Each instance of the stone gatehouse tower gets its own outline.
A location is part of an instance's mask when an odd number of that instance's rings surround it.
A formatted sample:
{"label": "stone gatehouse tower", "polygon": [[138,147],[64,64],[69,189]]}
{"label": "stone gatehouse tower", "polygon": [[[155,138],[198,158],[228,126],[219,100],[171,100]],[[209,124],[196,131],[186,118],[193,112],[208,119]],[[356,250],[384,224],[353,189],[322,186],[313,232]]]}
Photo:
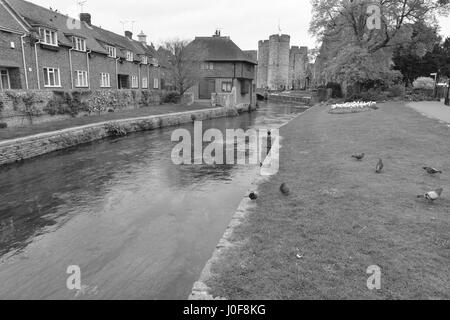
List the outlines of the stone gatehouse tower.
{"label": "stone gatehouse tower", "polygon": [[307,78],[308,56],[308,48],[295,46],[290,48],[290,35],[271,35],[268,40],[259,41],[258,48],[258,65],[257,88],[267,88],[271,90],[288,89],[302,89],[306,87],[308,82]]}

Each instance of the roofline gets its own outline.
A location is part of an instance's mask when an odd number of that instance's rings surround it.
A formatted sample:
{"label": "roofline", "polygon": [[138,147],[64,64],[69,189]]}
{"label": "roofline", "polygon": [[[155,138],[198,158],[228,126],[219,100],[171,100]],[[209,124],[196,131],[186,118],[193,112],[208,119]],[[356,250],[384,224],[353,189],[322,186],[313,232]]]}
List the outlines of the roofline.
{"label": "roofline", "polygon": [[26,32],[30,32],[31,27],[25,20],[11,5],[7,0],[0,0],[0,3],[8,12],[18,23],[24,30]]}
{"label": "roofline", "polygon": [[23,33],[16,30],[11,29],[4,27],[0,26],[0,30],[3,31],[19,35],[23,35]]}
{"label": "roofline", "polygon": [[238,59],[207,59],[204,61],[219,62],[244,62],[249,63],[254,65],[258,65],[258,63],[254,61],[250,60]]}

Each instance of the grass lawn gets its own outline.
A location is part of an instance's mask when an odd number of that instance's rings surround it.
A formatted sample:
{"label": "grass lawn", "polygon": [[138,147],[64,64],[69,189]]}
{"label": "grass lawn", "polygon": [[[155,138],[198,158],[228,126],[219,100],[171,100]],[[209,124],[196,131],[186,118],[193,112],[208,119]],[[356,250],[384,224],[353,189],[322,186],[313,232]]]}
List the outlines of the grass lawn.
{"label": "grass lawn", "polygon": [[180,112],[203,109],[212,107],[208,104],[203,104],[195,103],[191,106],[176,104],[171,104],[145,107],[137,109],[119,111],[114,113],[110,113],[99,115],[95,115],[84,117],[71,118],[66,120],[62,120],[35,124],[30,126],[12,127],[4,129],[0,129],[0,140],[11,139],[47,132],[59,130],[72,127],[81,126],[94,123],[121,119],[142,117],[163,114]]}
{"label": "grass lawn", "polygon": [[[424,117],[415,111],[399,103],[379,104],[380,110],[355,114],[335,115],[327,113],[328,107],[318,107],[304,114],[282,129],[281,133],[285,138],[280,155],[280,173],[260,186],[256,208],[250,210],[245,222],[235,229],[232,243],[239,244],[225,253],[222,259],[212,266],[212,277],[207,283],[213,290],[213,295],[233,299],[450,299],[450,128],[438,122]],[[382,269],[381,290],[370,291],[366,285],[369,275],[365,272],[370,265],[378,265]],[[431,205],[415,196],[439,187],[445,187],[443,198]],[[435,177],[429,176],[422,169],[425,164],[443,169],[444,174]],[[286,197],[279,192],[279,185],[285,181],[291,189],[291,195]],[[383,174],[375,174],[375,167],[379,158],[384,160],[385,168]],[[361,162],[352,159],[350,155],[365,152],[367,157]],[[303,258],[297,259],[297,247]]]}

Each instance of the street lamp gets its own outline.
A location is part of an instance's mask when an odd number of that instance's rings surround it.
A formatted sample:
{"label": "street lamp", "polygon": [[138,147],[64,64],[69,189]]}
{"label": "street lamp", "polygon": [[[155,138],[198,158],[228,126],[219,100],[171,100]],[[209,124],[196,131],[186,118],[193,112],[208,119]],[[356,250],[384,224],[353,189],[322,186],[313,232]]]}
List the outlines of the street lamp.
{"label": "street lamp", "polygon": [[435,77],[435,81],[434,92],[434,97],[436,100],[437,96],[437,75],[439,74],[435,73],[431,73],[430,75]]}

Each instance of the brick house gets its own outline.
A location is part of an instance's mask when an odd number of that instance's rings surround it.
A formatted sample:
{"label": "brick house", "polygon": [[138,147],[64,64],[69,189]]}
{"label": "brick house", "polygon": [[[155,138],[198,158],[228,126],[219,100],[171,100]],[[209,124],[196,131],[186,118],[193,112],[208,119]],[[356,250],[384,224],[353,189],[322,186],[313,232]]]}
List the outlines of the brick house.
{"label": "brick house", "polygon": [[257,63],[250,54],[244,52],[228,37],[221,36],[219,31],[211,37],[196,37],[194,41],[190,43],[188,47],[194,50],[200,50],[203,52],[202,61],[199,67],[201,70],[201,80],[193,87],[189,90],[194,96],[194,100],[210,100],[213,94],[231,93],[234,89],[236,93],[236,104],[248,104],[252,105],[256,103],[254,96],[255,92],[255,67]]}
{"label": "brick house", "polygon": [[134,89],[160,90],[160,72],[154,48],[147,44],[146,37],[142,32],[138,36],[138,40],[132,39],[132,33],[127,31],[125,37],[95,26],[91,22],[91,15],[87,13],[80,14],[80,19],[73,19],[67,16],[23,0],[0,0],[0,68],[2,79],[0,90],[15,89],[68,90]]}

